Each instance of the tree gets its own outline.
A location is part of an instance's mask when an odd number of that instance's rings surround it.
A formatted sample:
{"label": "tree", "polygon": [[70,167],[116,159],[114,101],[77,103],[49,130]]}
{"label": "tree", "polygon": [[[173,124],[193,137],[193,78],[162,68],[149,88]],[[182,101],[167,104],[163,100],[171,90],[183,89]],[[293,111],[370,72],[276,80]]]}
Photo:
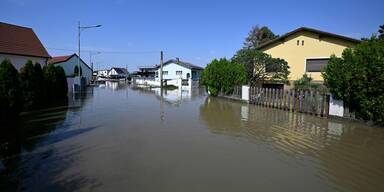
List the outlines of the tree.
{"label": "tree", "polygon": [[207,90],[213,95],[216,96],[221,92],[225,94],[229,94],[233,89],[234,86],[238,86],[243,85],[246,81],[246,74],[245,70],[243,66],[235,62],[223,58],[219,60],[214,59],[211,63],[207,65],[202,74],[202,84],[206,86]]}
{"label": "tree", "polygon": [[46,84],[46,95],[48,99],[65,99],[67,96],[68,87],[67,86],[66,76],[64,71],[62,67],[58,66],[55,67],[54,65],[48,65],[43,68],[44,79]]}
{"label": "tree", "polygon": [[46,98],[46,86],[45,84],[43,71],[41,66],[39,63],[35,63],[34,68],[35,79],[37,86],[38,84],[36,91],[36,98],[37,96],[36,105],[38,106],[42,106],[43,103]]}
{"label": "tree", "polygon": [[264,26],[260,28],[256,25],[255,27],[254,25],[245,40],[244,44],[244,48],[251,49],[257,48],[259,45],[271,40],[272,40],[278,37],[278,36],[273,33],[268,27]]}
{"label": "tree", "polygon": [[379,38],[384,38],[384,25],[381,25],[379,28],[378,33],[379,31]]}
{"label": "tree", "polygon": [[[59,98],[67,98],[68,88],[68,86],[66,76],[64,69],[60,66],[56,66],[55,69],[57,81],[57,94]],[[81,68],[80,69],[80,73],[82,73]]]}
{"label": "tree", "polygon": [[343,50],[342,58],[332,57],[322,73],[325,83],[333,95],[338,99],[343,100],[350,109],[356,112],[357,117],[367,120],[372,120],[380,124],[384,125],[384,38],[371,37],[371,38],[364,41],[354,48]]}
{"label": "tree", "polygon": [[0,120],[1,122],[5,121],[9,121],[15,119],[21,111],[22,104],[20,84],[20,80],[18,72],[14,67],[9,60],[3,60],[0,66]]}
{"label": "tree", "polygon": [[277,83],[288,84],[289,67],[287,62],[285,60],[278,58],[273,58],[269,55],[254,49],[240,49],[235,55],[232,60],[244,66],[246,71],[248,83],[252,86],[256,85],[260,86],[265,83]]}
{"label": "tree", "polygon": [[22,91],[24,102],[24,109],[27,110],[32,109],[36,104],[38,98],[37,97],[37,90],[39,87],[38,83],[37,85],[37,80],[36,75],[34,72],[34,68],[33,64],[31,60],[28,60],[26,64],[20,69],[20,75]]}

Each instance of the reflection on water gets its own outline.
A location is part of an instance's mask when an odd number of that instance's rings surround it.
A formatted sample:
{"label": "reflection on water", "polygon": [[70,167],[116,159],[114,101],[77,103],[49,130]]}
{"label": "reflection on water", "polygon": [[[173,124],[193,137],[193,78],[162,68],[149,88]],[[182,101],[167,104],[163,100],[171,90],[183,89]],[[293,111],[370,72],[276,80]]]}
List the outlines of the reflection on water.
{"label": "reflection on water", "polygon": [[111,82],[88,88],[86,93],[71,96],[67,104],[24,114],[21,120],[14,125],[19,131],[0,137],[0,191],[174,191],[384,191],[384,129],[369,127],[360,123],[321,118],[261,107],[207,96],[202,89],[181,90],[138,89],[122,82]]}
{"label": "reflection on water", "polygon": [[[68,149],[67,153],[60,154],[52,147],[46,147],[89,131],[95,128],[90,127],[74,130],[68,130],[68,125],[71,121],[71,113],[79,110],[79,106],[75,106],[85,101],[93,92],[92,88],[88,88],[86,92],[76,95],[72,95],[66,100],[57,102],[44,109],[22,113],[18,121],[11,124],[13,125],[3,125],[0,136],[0,191],[29,191],[34,189],[29,187],[27,188],[24,186],[29,186],[35,182],[48,182],[44,179],[49,179],[57,173],[65,170],[70,161],[62,161],[62,157],[76,153],[77,149]],[[51,185],[47,188],[52,189],[61,190],[70,186],[55,185]],[[37,169],[44,167],[43,174],[32,177]],[[45,165],[46,162],[53,162],[57,164]]]}
{"label": "reflection on water", "polygon": [[[205,122],[213,133],[246,138],[255,144],[268,146],[272,148],[271,153],[281,152],[296,159],[303,166],[315,166],[319,171],[318,176],[331,181],[335,183],[335,188],[344,191],[382,191],[384,188],[384,131],[380,128],[368,127],[360,123],[347,122],[339,120],[325,119],[302,114],[289,113],[285,111],[278,110],[251,105],[230,102],[217,98],[208,97],[205,102],[201,107],[200,112],[201,119]],[[285,174],[278,171],[275,174]]]}

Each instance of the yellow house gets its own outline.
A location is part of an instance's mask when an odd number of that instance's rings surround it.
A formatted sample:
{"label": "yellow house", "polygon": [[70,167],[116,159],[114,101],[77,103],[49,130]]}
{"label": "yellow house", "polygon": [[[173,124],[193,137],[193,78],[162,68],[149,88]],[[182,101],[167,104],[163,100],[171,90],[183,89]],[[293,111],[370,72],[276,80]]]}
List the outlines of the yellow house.
{"label": "yellow house", "polygon": [[302,27],[285,34],[275,39],[260,45],[257,49],[274,57],[283,59],[288,62],[290,69],[289,81],[300,79],[305,73],[312,77],[315,83],[324,81],[321,75],[321,71],[328,62],[331,55],[333,54],[339,57],[341,56],[344,49],[353,47],[360,42],[360,40],[314,29],[305,27]]}

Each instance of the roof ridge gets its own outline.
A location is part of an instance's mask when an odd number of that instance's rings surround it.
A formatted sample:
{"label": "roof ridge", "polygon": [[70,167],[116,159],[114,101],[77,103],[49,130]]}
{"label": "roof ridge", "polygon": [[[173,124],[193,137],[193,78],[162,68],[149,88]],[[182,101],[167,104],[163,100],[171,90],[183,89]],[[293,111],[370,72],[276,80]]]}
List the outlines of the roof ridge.
{"label": "roof ridge", "polygon": [[32,29],[31,27],[27,27],[19,25],[9,23],[1,22],[0,23],[1,24],[3,24],[12,26],[22,28],[29,29],[33,30]]}
{"label": "roof ridge", "polygon": [[309,32],[321,34],[334,37],[337,38],[343,39],[347,41],[356,42],[356,43],[361,41],[360,40],[350,37],[343,35],[338,34],[325,31],[309,27],[300,27],[293,30],[283,34],[274,39],[268,41],[257,46],[256,49],[260,49],[265,47],[278,41],[296,33],[300,31],[309,31]]}

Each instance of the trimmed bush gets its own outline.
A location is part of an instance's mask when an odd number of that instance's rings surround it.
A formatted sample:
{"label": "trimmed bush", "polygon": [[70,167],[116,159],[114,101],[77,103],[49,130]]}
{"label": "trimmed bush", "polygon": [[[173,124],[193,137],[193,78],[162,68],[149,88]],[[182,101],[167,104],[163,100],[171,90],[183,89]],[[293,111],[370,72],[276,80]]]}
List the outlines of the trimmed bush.
{"label": "trimmed bush", "polygon": [[46,97],[46,86],[45,84],[43,71],[41,66],[39,63],[35,63],[34,67],[35,81],[37,86],[36,89],[36,99],[37,97],[36,104],[38,106],[42,106]]}
{"label": "trimmed bush", "polygon": [[67,96],[68,89],[65,72],[64,72],[63,68],[59,66],[50,65],[43,67],[43,71],[46,88],[46,95],[49,100],[62,99],[66,98]]}
{"label": "trimmed bush", "polygon": [[35,107],[36,104],[38,99],[37,93],[38,87],[36,75],[34,72],[34,68],[33,64],[31,60],[29,60],[20,70],[20,75],[22,92],[23,96],[24,110],[29,110]]}
{"label": "trimmed bush", "polygon": [[9,121],[15,119],[19,114],[21,110],[23,101],[21,97],[20,80],[18,72],[14,67],[9,60],[3,60],[0,65],[0,122]]}

